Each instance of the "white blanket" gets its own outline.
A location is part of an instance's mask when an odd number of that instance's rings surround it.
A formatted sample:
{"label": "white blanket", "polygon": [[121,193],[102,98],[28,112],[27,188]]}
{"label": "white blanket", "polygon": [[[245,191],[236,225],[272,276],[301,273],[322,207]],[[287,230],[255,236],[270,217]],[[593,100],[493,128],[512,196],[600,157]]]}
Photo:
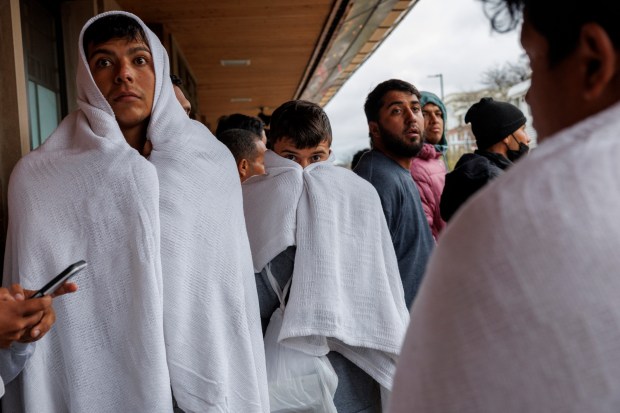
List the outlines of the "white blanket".
{"label": "white blanket", "polygon": [[[92,79],[81,47],[78,68],[79,110],[67,117],[42,147],[23,158],[13,173],[9,190],[10,216],[5,273],[28,288],[37,289],[67,265],[81,258],[89,263],[88,269],[76,277],[80,292],[56,300],[57,326],[42,340],[24,372],[22,388],[26,411],[39,412],[171,412],[170,385],[178,402],[185,411],[268,412],[268,401],[257,297],[243,216],[240,186],[232,156],[202,125],[188,118],[173,94],[167,55],[157,37],[135,16],[127,14],[139,21],[147,35],[154,62],[156,78],[154,106],[147,134],[154,146],[149,162],[127,144],[109,107]],[[7,411],[19,411],[17,390],[7,390]]]}
{"label": "white blanket", "polygon": [[408,321],[408,317],[395,254],[379,198],[373,186],[350,171],[333,165],[333,155],[329,161],[312,164],[304,169],[296,163],[269,151],[264,155],[267,175],[254,177],[243,184],[246,220],[253,253],[255,270],[260,270],[268,262],[290,245],[297,245],[291,291],[284,318],[280,341],[289,346],[310,354],[325,355],[331,350],[338,351],[369,374],[385,388],[390,389],[396,361]]}
{"label": "white blanket", "polygon": [[620,412],[620,275],[620,220],[617,215],[620,202],[620,139],[620,103],[613,107],[549,138],[534,151],[469,201],[453,219],[440,239],[412,310],[412,319],[399,364],[393,392],[392,412],[477,412]]}

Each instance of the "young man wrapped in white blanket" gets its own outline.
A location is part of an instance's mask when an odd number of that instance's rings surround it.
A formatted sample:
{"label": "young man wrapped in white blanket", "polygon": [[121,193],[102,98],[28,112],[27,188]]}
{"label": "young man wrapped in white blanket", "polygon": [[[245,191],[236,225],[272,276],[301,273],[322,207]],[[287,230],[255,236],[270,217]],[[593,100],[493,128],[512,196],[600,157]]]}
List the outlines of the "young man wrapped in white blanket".
{"label": "young man wrapped in white blanket", "polygon": [[330,147],[332,137],[329,119],[320,106],[304,101],[289,101],[275,110],[271,121],[269,139],[270,150],[265,155],[266,175],[252,177],[242,185],[246,219],[252,252],[263,321],[268,320],[280,303],[268,280],[267,264],[281,289],[292,278],[290,293],[284,314],[279,343],[315,356],[327,356],[338,376],[338,385],[333,399],[339,413],[381,411],[381,388],[391,390],[395,364],[409,318],[395,253],[377,192],[370,184],[350,171],[334,165]]}
{"label": "young man wrapped in white blanket", "polygon": [[58,324],[39,345],[17,383],[10,385],[3,401],[6,411],[53,412],[172,412],[172,392],[180,408],[187,412],[262,412],[269,411],[258,305],[248,240],[243,219],[240,185],[232,155],[201,124],[188,118],[175,96],[169,74],[168,57],[158,38],[135,16],[125,12],[109,12],[87,21],[80,36],[77,83],[79,109],[65,118],[43,146],[24,157],[13,171],[9,191],[10,218],[5,272],[29,289],[48,282],[45,276],[81,258],[90,265],[80,276],[81,294],[57,303]]}

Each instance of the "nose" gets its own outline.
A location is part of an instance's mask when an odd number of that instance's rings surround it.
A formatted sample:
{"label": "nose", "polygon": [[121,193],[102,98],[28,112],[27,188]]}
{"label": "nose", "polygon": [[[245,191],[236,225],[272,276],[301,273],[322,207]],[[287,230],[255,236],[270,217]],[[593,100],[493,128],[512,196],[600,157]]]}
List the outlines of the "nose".
{"label": "nose", "polygon": [[405,110],[405,118],[407,122],[410,122],[415,121],[415,117],[412,108],[407,107]]}
{"label": "nose", "polygon": [[300,159],[298,163],[305,169],[311,162],[307,159]]}
{"label": "nose", "polygon": [[119,67],[115,78],[115,82],[118,83],[129,82],[133,82],[134,78],[133,71],[129,63],[124,61],[119,63]]}

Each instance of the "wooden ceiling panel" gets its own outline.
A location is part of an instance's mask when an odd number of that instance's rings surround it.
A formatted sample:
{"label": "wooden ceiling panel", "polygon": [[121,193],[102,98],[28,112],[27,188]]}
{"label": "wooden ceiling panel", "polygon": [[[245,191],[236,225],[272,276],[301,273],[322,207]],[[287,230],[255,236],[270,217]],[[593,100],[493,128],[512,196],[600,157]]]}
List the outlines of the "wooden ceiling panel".
{"label": "wooden ceiling panel", "polygon": [[[298,96],[325,104],[344,82],[375,49],[418,0],[147,0],[116,0],[123,9],[134,13],[148,23],[162,24],[172,36],[195,79],[199,118],[215,127],[220,116],[236,112],[256,115],[261,107],[266,107],[268,114],[282,103]],[[234,67],[222,67],[222,59],[251,60],[250,66]],[[239,98],[251,99],[250,103],[230,100]],[[347,67],[346,72],[334,74],[341,67]]]}
{"label": "wooden ceiling panel", "polygon": [[[186,0],[116,0],[124,9],[134,13],[149,23],[162,23],[172,35],[197,81],[198,103],[200,111],[213,128],[221,115],[237,112],[257,115],[260,106],[273,108],[294,97],[336,0],[214,0],[202,2]],[[252,65],[244,67],[224,67],[219,63],[223,59],[249,59]],[[234,98],[251,98],[252,102],[230,102]]]}

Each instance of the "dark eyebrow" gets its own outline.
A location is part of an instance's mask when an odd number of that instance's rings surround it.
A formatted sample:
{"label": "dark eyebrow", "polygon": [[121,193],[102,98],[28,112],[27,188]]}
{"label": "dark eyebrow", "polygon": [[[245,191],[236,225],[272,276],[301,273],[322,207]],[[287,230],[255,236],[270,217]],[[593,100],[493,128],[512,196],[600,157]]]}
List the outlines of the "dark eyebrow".
{"label": "dark eyebrow", "polygon": [[390,102],[387,106],[387,108],[389,108],[396,105],[420,105],[420,104],[419,100],[413,100],[409,102],[401,101],[396,101]]}
{"label": "dark eyebrow", "polygon": [[[96,49],[89,55],[88,60],[92,59],[92,57],[98,54],[111,55],[115,54],[110,50],[102,47]],[[138,52],[146,52],[150,54],[151,54],[151,52],[149,48],[145,46],[137,46],[130,49],[129,50],[129,54],[134,54]]]}
{"label": "dark eyebrow", "polygon": [[396,105],[403,105],[406,103],[403,101],[393,101],[388,104],[387,108],[389,108]]}
{"label": "dark eyebrow", "polygon": [[129,50],[130,54],[133,54],[142,51],[151,54],[151,52],[149,48],[145,46],[138,46],[134,47]]}

